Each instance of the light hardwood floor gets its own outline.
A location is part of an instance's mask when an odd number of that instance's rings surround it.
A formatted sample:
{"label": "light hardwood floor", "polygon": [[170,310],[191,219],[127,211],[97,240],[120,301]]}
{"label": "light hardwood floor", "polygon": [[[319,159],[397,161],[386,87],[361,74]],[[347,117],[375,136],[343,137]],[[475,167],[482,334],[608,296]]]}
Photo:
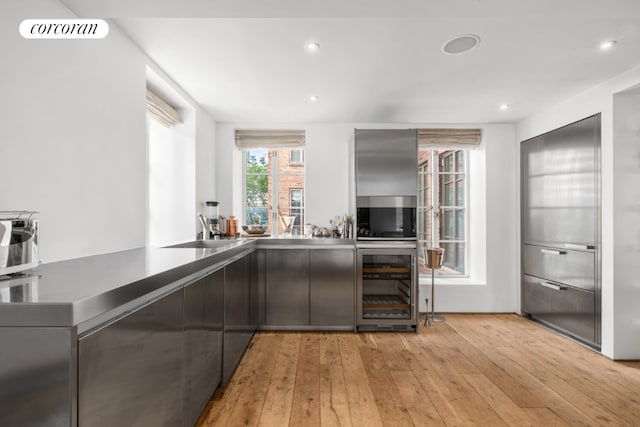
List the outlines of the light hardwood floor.
{"label": "light hardwood floor", "polygon": [[640,426],[640,362],[614,362],[516,315],[448,315],[446,322],[426,328],[421,325],[419,333],[312,333],[258,332],[229,384],[216,392],[200,418],[197,426],[359,426],[519,426],[580,426],[619,425]]}

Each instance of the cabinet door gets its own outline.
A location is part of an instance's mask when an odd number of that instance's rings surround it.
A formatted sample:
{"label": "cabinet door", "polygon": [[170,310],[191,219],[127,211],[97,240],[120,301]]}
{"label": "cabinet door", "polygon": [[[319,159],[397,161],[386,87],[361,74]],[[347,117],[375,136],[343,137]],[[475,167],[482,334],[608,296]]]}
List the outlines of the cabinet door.
{"label": "cabinet door", "polygon": [[183,345],[183,369],[184,381],[183,390],[184,412],[184,426],[193,426],[215,390],[220,383],[222,375],[222,349],[224,309],[223,300],[224,270],[221,269],[184,288],[184,322]]}
{"label": "cabinet door", "polygon": [[595,293],[530,276],[523,275],[523,291],[524,311],[537,319],[545,321],[574,335],[590,342],[595,342]]}
{"label": "cabinet door", "polygon": [[173,426],[182,425],[181,365],[183,290],[179,289],[165,297],[136,311],[129,315],[79,340],[78,407],[78,425],[84,427],[99,426]]}
{"label": "cabinet door", "polygon": [[223,383],[227,382],[231,377],[253,335],[254,329],[251,325],[251,311],[250,254],[225,267],[224,300],[224,320],[223,363]]}
{"label": "cabinet door", "polygon": [[356,129],[355,134],[355,141],[357,196],[415,196],[417,192],[417,134],[415,129],[399,130],[378,130]]}
{"label": "cabinet door", "polygon": [[266,250],[266,325],[300,326],[309,325],[309,250],[287,249]]}
{"label": "cabinet door", "polygon": [[594,116],[556,130],[524,142],[522,146],[522,187],[523,243],[542,245],[563,248],[567,243],[593,247],[596,242],[596,224],[599,201],[597,192],[599,175],[598,157],[600,133],[599,116]]}
{"label": "cabinet door", "polygon": [[321,249],[310,251],[310,320],[312,325],[354,326],[355,294],[354,251],[349,249]]}

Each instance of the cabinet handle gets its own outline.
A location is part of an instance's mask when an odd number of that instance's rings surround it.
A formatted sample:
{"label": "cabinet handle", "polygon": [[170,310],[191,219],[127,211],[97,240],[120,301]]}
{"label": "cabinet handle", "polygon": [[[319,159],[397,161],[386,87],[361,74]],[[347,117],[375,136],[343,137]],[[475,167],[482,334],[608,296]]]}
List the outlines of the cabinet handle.
{"label": "cabinet handle", "polygon": [[579,244],[565,243],[564,245],[566,248],[580,250],[593,250],[595,249],[595,245],[585,245]]}
{"label": "cabinet handle", "polygon": [[540,249],[540,252],[544,254],[558,255],[562,255],[568,253],[565,251],[550,249]]}
{"label": "cabinet handle", "polygon": [[539,283],[541,284],[540,285],[544,287],[558,291],[561,291],[566,289],[567,288],[556,284],[544,281]]}

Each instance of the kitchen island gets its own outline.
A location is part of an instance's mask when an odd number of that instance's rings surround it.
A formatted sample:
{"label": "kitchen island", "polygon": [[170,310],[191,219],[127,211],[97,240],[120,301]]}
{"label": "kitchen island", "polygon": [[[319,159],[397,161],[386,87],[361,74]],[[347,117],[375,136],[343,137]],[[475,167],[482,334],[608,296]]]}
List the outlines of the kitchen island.
{"label": "kitchen island", "polygon": [[[342,239],[263,239],[220,240],[210,245],[192,242],[165,248],[142,248],[42,265],[25,275],[0,282],[0,338],[2,342],[0,376],[0,419],[3,425],[130,425],[143,420],[145,425],[193,425],[215,388],[229,379],[258,327],[332,329],[353,329],[353,271],[354,241]],[[338,322],[324,318],[328,310],[310,305],[311,296],[332,284],[332,279],[322,275],[332,261],[342,261],[343,274],[337,290],[350,297],[345,305],[351,313],[344,313]],[[293,322],[268,322],[276,316],[289,311],[297,313]],[[310,263],[301,269],[299,264],[281,263],[293,253]],[[303,298],[296,301],[278,301],[290,292],[296,294],[296,282]],[[287,289],[277,289],[283,275],[288,276]],[[288,254],[273,263],[271,253]],[[343,257],[350,254],[351,263],[344,264]]]}

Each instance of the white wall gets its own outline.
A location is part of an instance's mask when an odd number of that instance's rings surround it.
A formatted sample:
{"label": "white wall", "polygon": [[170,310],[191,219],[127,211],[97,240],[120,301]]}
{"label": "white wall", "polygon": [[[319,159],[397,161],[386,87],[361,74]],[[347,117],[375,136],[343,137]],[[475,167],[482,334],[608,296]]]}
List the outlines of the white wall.
{"label": "white wall", "polygon": [[[436,290],[436,306],[440,311],[463,312],[516,312],[519,308],[519,261],[517,253],[519,235],[518,222],[519,214],[516,202],[518,181],[512,178],[519,162],[515,137],[515,127],[511,125],[460,125],[460,127],[482,127],[483,141],[479,150],[474,151],[470,157],[471,167],[471,226],[473,248],[472,279],[453,283],[440,280]],[[241,197],[242,159],[234,144],[234,128],[257,129],[304,129],[306,133],[305,174],[307,221],[317,225],[328,225],[329,218],[349,212],[349,164],[348,147],[353,135],[354,128],[406,128],[448,126],[453,125],[385,123],[269,124],[257,123],[217,123],[216,179],[222,214],[240,216],[242,208]],[[429,287],[421,285],[421,295],[426,295]],[[425,310],[423,300],[421,310]]]}
{"label": "white wall", "polygon": [[18,34],[18,26],[23,19],[36,17],[59,18],[75,17],[55,0],[34,0],[26,2],[0,2],[0,54],[3,58],[0,70],[0,115],[3,119],[0,128],[0,210],[26,209],[40,211],[40,258],[46,262],[142,246],[145,242],[146,183],[145,103],[145,57],[117,31],[111,31],[107,38],[100,40],[25,40]]}
{"label": "white wall", "polygon": [[[602,178],[602,354],[617,359],[640,359],[640,312],[636,306],[631,314],[623,301],[638,301],[638,276],[633,266],[638,261],[629,258],[626,254],[640,252],[640,236],[630,233],[626,239],[623,225],[630,221],[639,221],[637,204],[631,211],[625,193],[636,184],[637,164],[629,163],[637,159],[639,139],[621,136],[620,119],[615,117],[614,98],[619,112],[627,110],[624,98],[615,98],[614,95],[640,84],[640,67],[636,67],[575,97],[569,99],[517,123],[517,140],[521,141],[600,112],[601,115],[602,149],[601,154]],[[614,131],[614,121],[618,127]]]}
{"label": "white wall", "polygon": [[[190,212],[181,216],[191,222],[177,225],[184,237],[194,238],[196,231],[195,211],[200,203],[215,196],[214,167],[215,121],[206,113],[111,22],[109,35],[103,40],[25,40],[19,35],[18,26],[24,18],[75,18],[73,14],[56,0],[30,0],[17,2],[0,1],[0,54],[3,58],[0,74],[0,116],[3,120],[0,130],[0,210],[28,209],[40,212],[40,254],[42,261],[48,262],[145,246],[147,230],[147,153],[145,103],[146,71],[149,66],[183,97],[195,112],[195,160],[192,147],[181,153],[182,165],[173,162],[169,167],[176,173],[198,177],[183,182],[181,191],[190,195],[184,205],[171,208]],[[192,156],[186,163],[183,155]]]}
{"label": "white wall", "polygon": [[148,190],[148,233],[147,240],[149,246],[161,246],[195,239],[195,233],[193,229],[193,222],[196,214],[195,210],[196,184],[196,170],[195,111],[190,108],[180,108],[179,113],[182,119],[182,123],[167,129],[153,120],[148,120],[148,171],[149,175]]}

